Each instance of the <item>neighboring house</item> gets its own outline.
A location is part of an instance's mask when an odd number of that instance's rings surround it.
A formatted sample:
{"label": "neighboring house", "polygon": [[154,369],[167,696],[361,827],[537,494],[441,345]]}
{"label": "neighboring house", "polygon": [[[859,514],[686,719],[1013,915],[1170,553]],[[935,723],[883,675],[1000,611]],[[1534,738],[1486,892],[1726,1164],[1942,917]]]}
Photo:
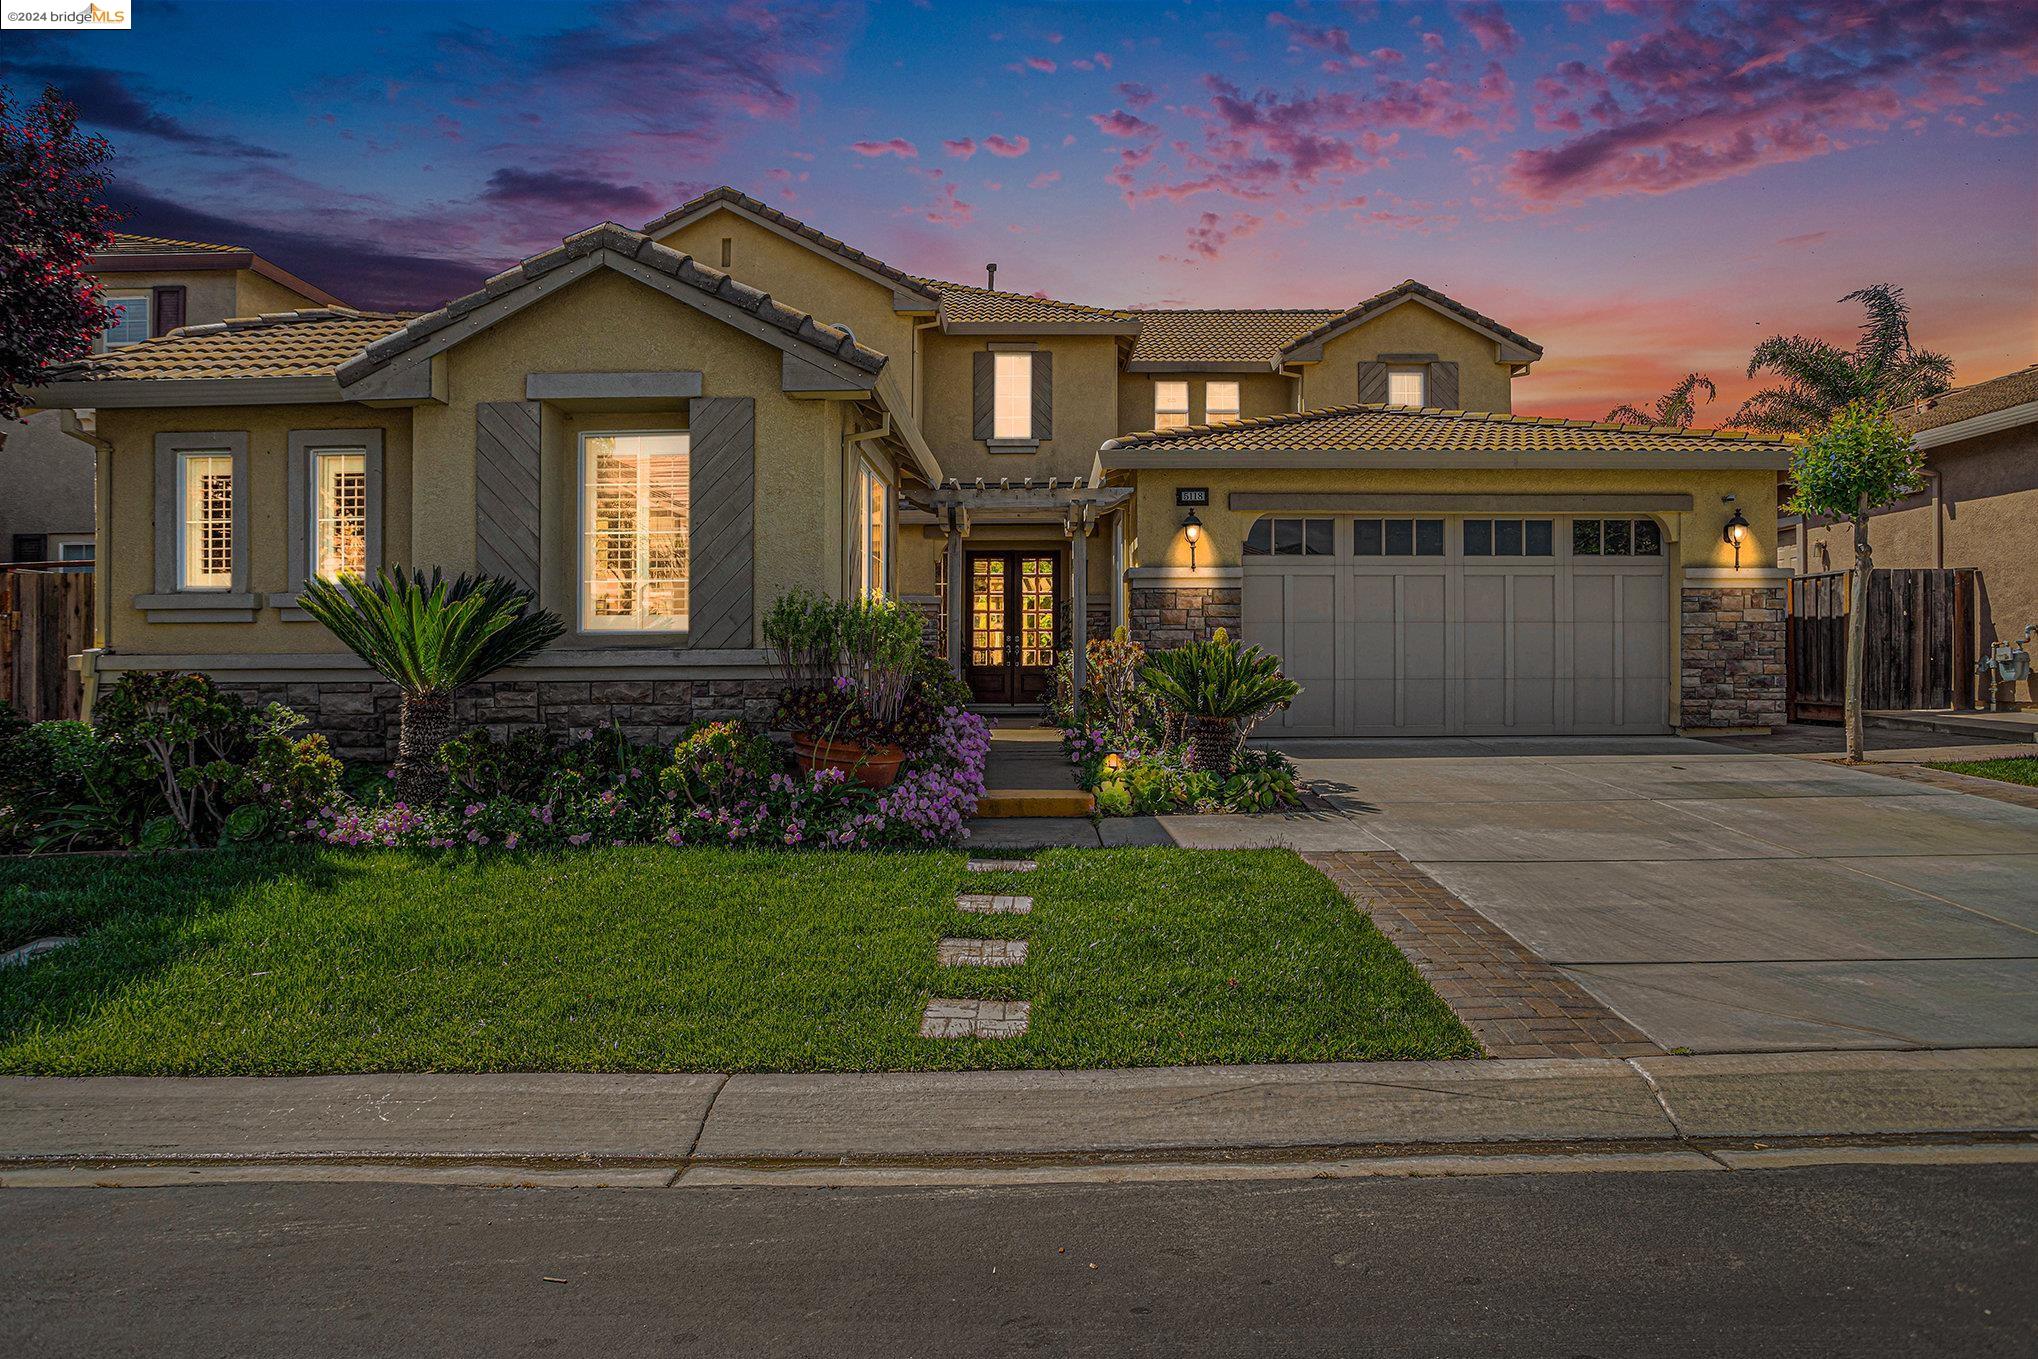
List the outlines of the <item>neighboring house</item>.
{"label": "neighboring house", "polygon": [[[2038,623],[2038,364],[1922,401],[1896,414],[1896,423],[1925,455],[1926,479],[1918,491],[1871,516],[1870,539],[1876,568],[1973,568],[1976,572],[1976,619],[1982,651],[1994,640],[2015,641],[2026,627]],[[1799,573],[1850,569],[1854,561],[1852,525],[1786,514],[1780,521],[1778,564]],[[2038,704],[2038,687],[2028,681],[1998,699],[2026,705]]]}
{"label": "neighboring house", "polygon": [[[338,302],[333,297],[242,248],[116,233],[110,246],[92,257],[89,272],[98,279],[117,317],[95,343],[95,352],[104,353],[167,334],[181,326]],[[94,557],[94,451],[90,442],[64,430],[66,413],[49,409],[0,428],[0,548],[9,562],[89,561]],[[78,433],[90,434],[90,414],[73,424]]]}
{"label": "neighboring house", "polygon": [[[1290,733],[1635,732],[1768,726],[1783,721],[1781,593],[1771,537],[1783,448],[1777,440],[1512,416],[1510,388],[1543,354],[1520,333],[1412,280],[1348,307],[1287,311],[1128,311],[912,276],[733,190],[717,189],[634,232],[609,223],[578,234],[437,311],[410,319],[325,308],[188,329],[56,372],[39,401],[100,410],[102,563],[96,675],[185,666],[302,709],[356,752],[386,743],[389,695],[295,603],[310,573],[412,564],[511,575],[569,622],[567,637],[537,661],[478,688],[467,708],[477,718],[578,728],[616,719],[641,738],[668,739],[703,716],[768,713],[778,687],[760,636],[759,616],[781,590],[887,591],[907,599],[987,706],[1033,703],[1058,650],[1119,622],[1156,647],[1226,626],[1283,653],[1305,696],[1273,725]],[[1723,529],[1737,509],[1754,525],[1739,570]]]}

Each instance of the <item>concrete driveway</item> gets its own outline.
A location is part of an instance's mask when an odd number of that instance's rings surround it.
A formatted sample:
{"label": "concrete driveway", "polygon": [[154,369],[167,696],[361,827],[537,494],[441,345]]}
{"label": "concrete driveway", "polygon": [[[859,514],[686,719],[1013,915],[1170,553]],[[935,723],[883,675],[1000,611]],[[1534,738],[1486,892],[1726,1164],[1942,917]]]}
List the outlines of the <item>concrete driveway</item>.
{"label": "concrete driveway", "polygon": [[[2038,1045],[2038,810],[1824,763],[1675,738],[1523,739],[1281,743],[1339,814],[1293,817],[1284,829],[1260,820],[1271,838],[1303,848],[1395,849],[1568,974],[1667,1048],[1712,1052],[1803,1049]],[[1178,843],[1219,831],[1187,825],[1229,818],[1164,818]]]}

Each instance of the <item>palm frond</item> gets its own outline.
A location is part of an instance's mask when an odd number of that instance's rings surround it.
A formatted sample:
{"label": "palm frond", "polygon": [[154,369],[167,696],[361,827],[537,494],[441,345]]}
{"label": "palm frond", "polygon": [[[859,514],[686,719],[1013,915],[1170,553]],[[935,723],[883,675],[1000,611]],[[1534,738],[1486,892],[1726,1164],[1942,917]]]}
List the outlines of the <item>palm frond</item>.
{"label": "palm frond", "polygon": [[1609,411],[1605,419],[1607,423],[1641,426],[1649,426],[1656,423],[1654,413],[1644,411],[1629,403],[1624,403]]}
{"label": "palm frond", "polygon": [[299,605],[374,669],[408,695],[447,694],[500,669],[534,657],[565,632],[564,624],[555,614],[538,608],[517,583],[499,578],[464,574],[448,583],[439,571],[410,573],[385,568],[372,584],[354,576],[308,581]]}
{"label": "palm frond", "polygon": [[1290,701],[1300,692],[1300,686],[1280,673],[1280,659],[1255,646],[1240,646],[1220,628],[1212,637],[1150,656],[1140,676],[1166,706],[1187,717],[1249,722]]}
{"label": "palm frond", "polygon": [[1860,302],[1864,311],[1864,319],[1855,352],[1856,365],[1865,370],[1887,369],[1911,352],[1911,342],[1908,326],[1909,310],[1901,287],[1879,282],[1851,292],[1840,299],[1841,303]]}

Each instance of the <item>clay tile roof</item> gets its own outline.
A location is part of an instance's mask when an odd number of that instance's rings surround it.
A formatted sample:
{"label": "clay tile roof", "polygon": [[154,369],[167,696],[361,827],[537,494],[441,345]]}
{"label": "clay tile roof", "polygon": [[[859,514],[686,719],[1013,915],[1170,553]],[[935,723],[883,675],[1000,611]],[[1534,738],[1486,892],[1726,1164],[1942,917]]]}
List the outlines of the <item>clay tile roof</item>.
{"label": "clay tile roof", "polygon": [[487,280],[479,290],[411,320],[369,345],[364,352],[342,365],[339,376],[350,383],[461,320],[484,305],[578,259],[606,250],[634,259],[638,263],[744,311],[775,328],[867,372],[876,373],[888,363],[888,355],[857,342],[847,330],[822,323],[719,270],[700,264],[688,255],[652,241],[648,235],[610,222],[565,237],[561,245],[533,256]]}
{"label": "clay tile roof", "polygon": [[1213,309],[1209,310],[1139,310],[1140,333],[1129,360],[1134,366],[1175,363],[1254,362],[1275,366],[1283,346],[1303,334],[1346,313],[1339,310],[1267,310]]}
{"label": "clay tile roof", "polygon": [[2038,363],[2018,371],[1958,388],[1894,413],[1895,424],[1905,433],[1913,434],[2038,400]]}
{"label": "clay tile roof", "polygon": [[1298,336],[1281,346],[1285,352],[1314,341],[1362,318],[1368,313],[1412,295],[1421,297],[1473,323],[1502,336],[1541,356],[1543,351],[1541,346],[1501,323],[1416,280],[1410,279],[1367,299]]}
{"label": "clay tile roof", "polygon": [[404,316],[333,307],[277,313],[180,328],[165,335],[51,369],[41,379],[44,383],[147,379],[182,380],[311,377],[331,376],[340,364],[404,324]]}
{"label": "clay tile roof", "polygon": [[1592,452],[1654,452],[1725,451],[1753,443],[1782,444],[1785,437],[1728,431],[1627,427],[1601,422],[1491,413],[1402,408],[1367,403],[1230,422],[1126,435],[1104,444],[1105,449],[1225,451],[1269,450],[1514,452],[1519,451]]}
{"label": "clay tile roof", "polygon": [[645,234],[655,236],[673,224],[707,206],[725,202],[759,216],[823,249],[879,274],[911,291],[933,296],[920,280],[823,232],[816,228],[732,187],[726,185],[707,191],[647,224],[643,229]]}
{"label": "clay tile roof", "polygon": [[1128,332],[1137,331],[1138,319],[1134,313],[920,277],[914,281],[940,296],[943,322],[966,324],[1054,325],[1095,324],[1099,329]]}
{"label": "clay tile roof", "polygon": [[114,233],[110,244],[95,253],[103,255],[200,254],[221,254],[248,253],[247,248],[242,246],[195,242],[126,233]]}

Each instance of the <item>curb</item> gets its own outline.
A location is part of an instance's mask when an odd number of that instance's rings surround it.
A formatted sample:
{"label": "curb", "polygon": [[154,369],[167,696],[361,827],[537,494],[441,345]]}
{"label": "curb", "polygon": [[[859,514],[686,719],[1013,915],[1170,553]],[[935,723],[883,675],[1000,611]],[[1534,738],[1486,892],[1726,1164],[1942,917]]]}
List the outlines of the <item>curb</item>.
{"label": "curb", "polygon": [[656,1171],[674,1177],[704,1167],[987,1167],[1156,1160],[1253,1161],[1450,1154],[1745,1148],[1928,1139],[2019,1139],[2038,1131],[2038,1048],[1597,1059],[846,1075],[410,1075],[188,1078],[8,1078],[0,1081],[0,1167],[15,1169],[109,1166],[411,1165]]}

